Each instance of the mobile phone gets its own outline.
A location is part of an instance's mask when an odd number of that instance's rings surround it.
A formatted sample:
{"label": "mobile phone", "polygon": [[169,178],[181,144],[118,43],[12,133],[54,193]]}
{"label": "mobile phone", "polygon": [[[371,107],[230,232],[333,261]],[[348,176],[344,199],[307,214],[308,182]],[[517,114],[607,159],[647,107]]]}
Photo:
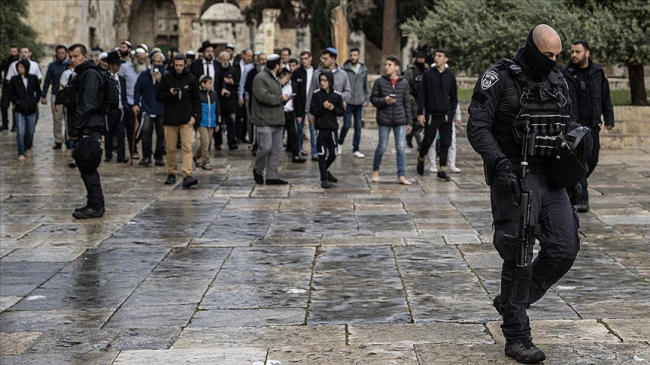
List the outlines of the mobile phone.
{"label": "mobile phone", "polygon": [[396,99],[396,94],[389,94],[389,96],[388,94],[389,98]]}
{"label": "mobile phone", "polygon": [[174,91],[180,91],[181,89],[177,87],[173,88]]}
{"label": "mobile phone", "polygon": [[160,70],[156,68],[154,68],[153,71],[153,73],[158,74],[156,73],[160,73]]}

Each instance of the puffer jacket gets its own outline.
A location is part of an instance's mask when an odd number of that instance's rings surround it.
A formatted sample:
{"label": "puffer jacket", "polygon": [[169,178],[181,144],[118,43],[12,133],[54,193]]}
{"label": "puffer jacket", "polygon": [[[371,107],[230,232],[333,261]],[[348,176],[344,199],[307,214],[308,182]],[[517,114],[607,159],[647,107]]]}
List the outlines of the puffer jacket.
{"label": "puffer jacket", "polygon": [[[401,76],[399,76],[394,88],[390,79],[387,75],[383,75],[375,81],[372,90],[370,98],[371,103],[377,108],[376,120],[378,125],[387,126],[412,125],[412,114],[410,98],[410,87],[408,81]],[[384,98],[391,94],[396,94],[396,102],[389,105]]]}
{"label": "puffer jacket", "polygon": [[[321,74],[326,76],[330,85],[329,92],[323,89],[319,88],[314,91],[311,99],[310,112],[315,118],[314,123],[315,128],[321,130],[338,130],[338,124],[337,117],[343,116],[345,112],[343,105],[343,99],[341,93],[333,89],[334,80],[332,72],[325,70]],[[324,101],[328,101],[335,106],[333,110],[329,110],[323,106]]]}
{"label": "puffer jacket", "polygon": [[215,128],[219,123],[218,117],[219,113],[219,105],[217,95],[215,91],[209,90],[200,90],[200,95],[202,110],[200,123],[198,123],[200,127]]}

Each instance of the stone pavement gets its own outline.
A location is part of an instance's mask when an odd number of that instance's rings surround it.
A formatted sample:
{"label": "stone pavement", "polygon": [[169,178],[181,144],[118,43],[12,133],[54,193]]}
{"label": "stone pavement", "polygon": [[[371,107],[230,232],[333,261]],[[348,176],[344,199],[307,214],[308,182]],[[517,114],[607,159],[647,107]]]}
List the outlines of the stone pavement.
{"label": "stone pavement", "polygon": [[[51,117],[44,107],[38,124],[34,157],[20,163],[16,158],[14,133],[0,132],[1,233],[0,262],[0,364],[269,364],[513,364],[504,354],[498,316],[490,301],[498,289],[500,260],[491,244],[491,215],[480,160],[464,139],[459,140],[459,174],[453,174],[451,182],[438,182],[433,175],[416,176],[414,152],[408,153],[408,177],[416,183],[409,187],[396,184],[394,150],[386,154],[379,184],[369,181],[376,130],[364,130],[361,160],[352,158],[349,144],[331,169],[340,182],[330,190],[320,189],[316,163],[283,163],[281,176],[290,180],[288,187],[254,186],[250,153],[245,149],[213,152],[214,171],[195,170],[200,185],[189,190],[163,184],[166,169],[103,162],[100,169],[106,200],[106,215],[101,219],[75,221],[71,211],[85,202],[83,186],[76,170],[67,167],[64,152],[51,150]],[[601,164],[591,180],[592,212],[581,215],[582,249],[572,271],[530,311],[535,342],[548,354],[546,364],[650,364],[650,150],[611,150],[602,152]]]}

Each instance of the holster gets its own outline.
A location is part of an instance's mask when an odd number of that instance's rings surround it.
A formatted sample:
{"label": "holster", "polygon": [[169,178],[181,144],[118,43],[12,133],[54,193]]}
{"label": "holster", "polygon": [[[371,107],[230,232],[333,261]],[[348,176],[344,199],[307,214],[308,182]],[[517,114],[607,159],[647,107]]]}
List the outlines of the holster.
{"label": "holster", "polygon": [[494,174],[493,168],[489,166],[484,162],[483,165],[484,171],[484,175],[485,181],[487,186],[492,186],[493,182],[493,172]]}

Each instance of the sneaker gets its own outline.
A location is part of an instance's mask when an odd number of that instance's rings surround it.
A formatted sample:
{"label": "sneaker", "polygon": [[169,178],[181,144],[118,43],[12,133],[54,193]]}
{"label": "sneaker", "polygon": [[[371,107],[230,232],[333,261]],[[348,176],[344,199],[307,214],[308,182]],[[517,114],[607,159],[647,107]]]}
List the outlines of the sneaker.
{"label": "sneaker", "polygon": [[30,149],[26,149],[24,155],[26,157],[32,157],[32,150]]}
{"label": "sneaker", "polygon": [[156,159],[155,161],[155,165],[158,166],[164,166],[165,164],[162,159]]}
{"label": "sneaker", "polygon": [[342,146],[341,144],[337,144],[336,149],[336,155],[338,156],[342,154]]}
{"label": "sneaker", "polygon": [[68,161],[68,166],[71,168],[76,168],[76,160],[75,162],[74,158],[70,157]]}
{"label": "sneaker", "polygon": [[358,151],[354,151],[352,155],[357,158],[364,158],[365,156],[365,155]]}
{"label": "sneaker", "polygon": [[75,208],[74,212],[78,212],[83,210],[89,207],[88,206],[87,204],[82,207],[76,208]]}
{"label": "sneaker", "polygon": [[442,181],[450,181],[450,178],[448,176],[445,172],[446,171],[439,171],[437,174],[437,178]]}
{"label": "sneaker", "polygon": [[198,180],[195,178],[191,176],[187,176],[183,178],[182,186],[185,188],[189,188],[191,186],[198,184]]}
{"label": "sneaker", "polygon": [[207,163],[205,164],[203,164],[202,169],[207,170],[213,170],[213,168],[211,164]]}
{"label": "sneaker", "polygon": [[149,158],[144,158],[140,160],[139,165],[144,166],[149,166],[151,163],[151,159]]}
{"label": "sneaker", "polygon": [[305,151],[300,151],[300,155],[303,156],[308,156],[308,153]]}
{"label": "sneaker", "polygon": [[287,185],[288,183],[289,182],[284,180],[278,179],[266,179],[266,185]]}
{"label": "sneaker", "polygon": [[236,150],[238,149],[238,145],[236,144],[231,144],[233,145],[229,145],[229,150]]}
{"label": "sneaker", "polygon": [[176,176],[172,175],[168,175],[168,176],[164,184],[169,185],[171,185],[176,183]]}
{"label": "sneaker", "polygon": [[132,159],[136,160],[139,159],[139,154],[140,153],[136,152],[132,155]]}
{"label": "sneaker", "polygon": [[318,155],[312,155],[311,160],[314,161],[318,161],[319,159]]}
{"label": "sneaker", "polygon": [[301,157],[302,156],[298,155],[292,158],[292,162],[295,163],[302,163],[306,162],[306,159]]}
{"label": "sneaker", "polygon": [[21,154],[21,155],[18,156],[18,160],[20,161],[24,161],[25,160],[25,156]]}
{"label": "sneaker", "polygon": [[437,175],[438,171],[437,166],[434,164],[430,164],[429,172],[434,173],[436,173]]}
{"label": "sneaker", "polygon": [[55,145],[51,148],[54,150],[60,150],[62,147],[62,143],[55,143]]}
{"label": "sneaker", "polygon": [[75,219],[80,219],[99,218],[103,216],[105,211],[103,207],[99,208],[96,208],[86,207],[78,211],[75,211],[72,215]]}
{"label": "sneaker", "polygon": [[105,157],[104,162],[110,162],[112,159],[112,154],[111,156],[107,156]]}
{"label": "sneaker", "polygon": [[461,171],[461,169],[460,169],[455,166],[447,166],[447,170],[453,173],[460,173]]}
{"label": "sneaker", "polygon": [[589,212],[589,205],[588,198],[586,199],[583,198],[576,206],[576,209],[578,213],[584,213]]}
{"label": "sneaker", "polygon": [[543,351],[536,347],[530,339],[518,339],[507,341],[505,347],[505,355],[514,359],[520,363],[529,364],[535,364],[545,360],[545,355]]}
{"label": "sneaker", "polygon": [[323,180],[321,183],[321,187],[324,188],[330,188],[332,187],[331,183],[327,180]]}
{"label": "sneaker", "polygon": [[9,129],[7,125],[4,125],[0,126],[0,131],[8,130]]}
{"label": "sneaker", "polygon": [[424,159],[420,159],[418,156],[417,164],[416,168],[419,175],[424,175]]}
{"label": "sneaker", "polygon": [[335,183],[338,182],[338,179],[335,177],[328,171],[328,181],[331,182]]}
{"label": "sneaker", "polygon": [[255,169],[253,169],[254,179],[255,183],[261,185],[265,184],[264,183],[264,178],[261,174],[257,173]]}

